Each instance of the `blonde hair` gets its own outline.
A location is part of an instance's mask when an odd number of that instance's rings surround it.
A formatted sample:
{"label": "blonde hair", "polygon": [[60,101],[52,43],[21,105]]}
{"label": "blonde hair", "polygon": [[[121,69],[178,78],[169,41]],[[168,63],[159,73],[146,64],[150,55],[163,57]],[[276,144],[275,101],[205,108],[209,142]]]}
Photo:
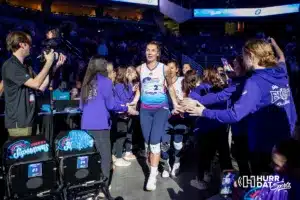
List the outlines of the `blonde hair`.
{"label": "blonde hair", "polygon": [[248,55],[249,55],[251,52],[258,61],[258,65],[264,67],[271,67],[277,64],[277,60],[275,56],[274,52],[270,43],[266,42],[265,40],[259,39],[252,39],[247,41],[243,48],[244,53]]}

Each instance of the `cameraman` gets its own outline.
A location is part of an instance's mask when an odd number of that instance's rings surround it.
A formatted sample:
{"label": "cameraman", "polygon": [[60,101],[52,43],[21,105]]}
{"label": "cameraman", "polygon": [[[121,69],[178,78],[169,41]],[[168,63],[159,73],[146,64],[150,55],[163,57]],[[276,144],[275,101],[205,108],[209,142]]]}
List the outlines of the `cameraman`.
{"label": "cameraman", "polygon": [[59,38],[59,29],[52,28],[52,30],[50,27],[46,33],[46,37],[49,41],[49,39]]}
{"label": "cameraman", "polygon": [[[60,36],[60,32],[58,28],[51,28],[47,30],[46,34],[46,38],[42,43],[42,48],[43,46],[42,52],[47,51],[45,52],[49,52],[51,48],[52,49],[55,51],[54,63],[59,62],[59,55],[64,61],[63,65],[67,59],[65,51],[66,52],[64,47],[63,42]],[[53,68],[52,77],[51,87],[55,89],[57,88],[59,84],[59,80],[62,79],[63,69],[61,68],[57,73],[57,67]],[[44,59],[42,55],[41,60],[43,62],[45,62],[45,57]]]}
{"label": "cameraman", "polygon": [[[35,104],[36,104],[35,95],[36,90],[44,91],[48,85],[49,81],[48,73],[54,61],[54,52],[52,49],[47,55],[44,51],[44,56],[46,61],[41,71],[35,77],[30,67],[26,67],[24,64],[24,59],[30,55],[30,49],[32,42],[30,35],[20,31],[16,31],[9,34],[6,39],[7,49],[12,52],[12,56],[3,64],[2,71],[2,76],[4,85],[5,105],[5,126],[8,130],[10,137],[31,136],[32,132],[32,127],[34,119],[36,115]],[[55,67],[59,67],[64,61],[61,56]]]}

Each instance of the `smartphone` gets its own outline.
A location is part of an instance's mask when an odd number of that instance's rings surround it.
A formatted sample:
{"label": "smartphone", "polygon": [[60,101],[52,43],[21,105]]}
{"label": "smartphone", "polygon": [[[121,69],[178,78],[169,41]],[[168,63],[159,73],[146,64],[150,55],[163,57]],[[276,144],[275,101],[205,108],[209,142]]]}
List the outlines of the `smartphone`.
{"label": "smartphone", "polygon": [[220,189],[220,195],[224,197],[225,198],[232,196],[234,186],[234,182],[236,179],[238,175],[238,172],[233,170],[224,170],[223,173],[222,181]]}
{"label": "smartphone", "polygon": [[225,70],[225,71],[229,72],[233,72],[234,70],[233,69],[226,58],[221,58],[222,63]]}

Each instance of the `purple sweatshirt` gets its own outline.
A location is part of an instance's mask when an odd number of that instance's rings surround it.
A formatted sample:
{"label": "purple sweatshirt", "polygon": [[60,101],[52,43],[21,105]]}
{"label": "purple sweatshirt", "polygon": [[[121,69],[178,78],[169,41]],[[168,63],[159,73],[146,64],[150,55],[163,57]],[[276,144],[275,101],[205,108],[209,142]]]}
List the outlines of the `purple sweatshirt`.
{"label": "purple sweatshirt", "polygon": [[240,98],[231,108],[224,110],[215,110],[205,109],[203,112],[203,116],[211,119],[216,119],[221,122],[226,123],[234,123],[239,121],[248,115],[248,131],[249,147],[250,151],[257,151],[270,152],[275,144],[284,139],[290,137],[294,130],[297,118],[293,98],[292,98],[289,86],[285,63],[279,63],[278,65],[271,68],[255,70],[250,78],[246,81],[244,89]]}
{"label": "purple sweatshirt", "polygon": [[127,103],[128,103],[132,102],[135,96],[135,95],[132,89],[133,89],[132,85],[128,85],[128,88],[126,88],[124,84],[118,83],[117,83],[114,88],[115,96],[118,101],[126,104]]}
{"label": "purple sweatshirt", "polygon": [[[234,103],[238,101],[242,94],[246,80],[250,77],[251,77],[251,72],[246,75],[241,77],[236,77],[232,79],[231,79],[229,87],[226,88],[220,92],[216,93],[210,93],[206,95],[202,96],[195,92],[190,92],[190,97],[198,101],[205,106],[207,106],[221,102],[228,101],[228,106],[227,108],[234,104]],[[245,117],[244,119],[243,119],[236,123],[231,124],[231,130],[233,135],[243,135],[247,134],[247,121]]]}
{"label": "purple sweatshirt", "polygon": [[[195,129],[194,131],[198,133],[206,133],[220,127],[225,125],[221,123],[217,120],[213,119],[202,118],[200,117],[196,119]],[[191,97],[192,98],[197,95],[201,98],[208,95],[215,94],[219,89],[212,87],[210,84],[206,83],[201,83],[199,86],[192,90],[188,97]],[[211,107],[209,108],[218,109],[222,109],[226,108],[226,101],[225,103],[221,101],[220,102],[209,106]]]}
{"label": "purple sweatshirt", "polygon": [[81,106],[82,111],[81,128],[85,130],[106,130],[110,129],[111,125],[111,119],[109,111],[122,112],[127,112],[127,107],[120,104],[120,102],[115,99],[113,92],[113,85],[112,81],[108,78],[97,74],[97,96],[90,100],[85,104]]}

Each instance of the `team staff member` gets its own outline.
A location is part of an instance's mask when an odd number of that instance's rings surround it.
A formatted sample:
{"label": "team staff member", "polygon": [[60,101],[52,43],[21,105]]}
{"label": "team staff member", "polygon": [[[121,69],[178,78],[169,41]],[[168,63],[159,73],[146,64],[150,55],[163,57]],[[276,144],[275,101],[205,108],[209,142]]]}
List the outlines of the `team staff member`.
{"label": "team staff member", "polygon": [[[16,31],[17,32],[12,32],[7,36],[6,41],[8,51],[12,52],[12,56],[3,64],[2,71],[2,75],[4,87],[5,103],[5,126],[8,130],[9,136],[14,137],[27,136],[31,135],[33,122],[35,115],[35,90],[39,90],[44,91],[49,83],[49,77],[47,76],[54,60],[54,53],[52,49],[49,54],[44,53],[46,62],[43,68],[37,76],[33,77],[32,70],[24,65],[24,59],[30,55],[30,48],[32,41],[30,36],[24,32]],[[60,66],[64,63],[65,57],[60,56],[56,67]]]}

